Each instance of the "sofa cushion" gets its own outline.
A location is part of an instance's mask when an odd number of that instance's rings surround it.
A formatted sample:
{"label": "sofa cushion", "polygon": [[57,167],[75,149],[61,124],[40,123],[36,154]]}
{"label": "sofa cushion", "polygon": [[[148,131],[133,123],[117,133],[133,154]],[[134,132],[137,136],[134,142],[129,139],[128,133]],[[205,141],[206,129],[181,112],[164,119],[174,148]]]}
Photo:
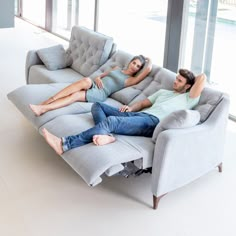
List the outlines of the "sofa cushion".
{"label": "sofa cushion", "polygon": [[156,142],[156,140],[159,134],[160,133],[165,130],[169,129],[173,129],[188,128],[194,126],[198,124],[200,120],[200,113],[196,110],[180,110],[173,112],[165,118],[162,120],[160,122],[156,127],[153,134],[152,138],[153,142]]}
{"label": "sofa cushion", "polygon": [[[160,89],[174,90],[173,89],[173,83],[176,77],[176,73],[170,71],[164,68],[162,68],[158,66],[153,65],[153,68],[151,72],[147,78],[144,81],[150,77],[150,83],[146,86],[143,88],[141,88],[141,90],[140,94],[131,101],[130,100],[130,105],[138,101],[145,99]],[[139,85],[140,84],[136,85],[139,86]]]}
{"label": "sofa cushion", "polygon": [[18,88],[7,94],[8,98],[18,109],[33,125],[37,129],[45,123],[53,119],[58,116],[65,114],[75,114],[87,112],[91,111],[91,103],[84,103],[76,102],[68,106],[51,111],[48,112],[42,115],[37,117],[32,111],[29,106],[29,104],[39,104],[43,101],[50,97],[63,88],[69,84],[63,83],[52,83],[50,84],[35,84],[25,85]]}
{"label": "sofa cushion", "polygon": [[[101,176],[105,173],[109,175],[114,174],[122,168],[119,164],[142,158],[143,159],[146,167],[147,163],[151,166],[153,155],[154,145],[150,138],[137,136],[131,136],[115,135],[116,139],[116,142],[102,146],[97,146],[92,143],[76,148],[70,150],[62,154],[62,158],[85,180],[88,185],[94,186],[101,182]],[[54,134],[59,137],[77,134],[92,127],[94,124],[91,113],[83,113],[85,114],[71,115],[66,115],[60,116],[43,125],[40,129],[40,134],[43,127],[45,128]]]}
{"label": "sofa cushion", "polygon": [[[146,78],[136,85],[131,86],[123,89],[112,94],[110,97],[124,104],[132,104],[137,101],[139,101],[146,98],[161,88],[169,89],[173,89],[173,82],[176,78],[176,74],[166,69],[156,65],[153,65],[152,70]],[[134,56],[134,55],[128,53],[120,50],[113,54],[113,55],[104,65],[100,67],[101,68],[89,77],[93,78],[97,76],[107,70],[115,66],[120,66],[118,67],[123,68],[127,66],[129,62]]]}
{"label": "sofa cushion", "polygon": [[223,93],[214,89],[213,89],[206,87],[205,87],[201,94],[200,100],[198,105],[194,108],[195,110],[199,111],[201,116],[200,121],[203,122],[207,119],[214,109],[219,103],[222,99],[223,95]]}
{"label": "sofa cushion", "polygon": [[[48,112],[40,116],[36,117],[30,108],[28,104],[39,104],[41,103],[65,87],[69,85],[69,83],[51,83],[49,84],[30,84],[22,86],[14,90],[7,95],[9,100],[15,105],[18,109],[33,125],[37,129],[45,123],[53,119],[58,116],[68,114],[76,114],[90,112],[92,104],[87,102],[74,102],[73,104],[54,110]],[[112,106],[119,107],[122,105],[117,101],[113,99],[108,98],[105,102]]]}
{"label": "sofa cushion", "polygon": [[68,50],[73,60],[71,67],[76,71],[85,76],[88,76],[94,72],[102,65],[107,61],[113,49],[113,38],[110,37],[83,27],[73,26]]}
{"label": "sofa cushion", "polygon": [[[160,67],[153,65],[153,68],[149,75],[146,78],[136,85],[130,86],[116,92],[112,94],[111,95],[110,97],[122,103],[123,104],[128,104],[135,98],[140,94],[141,94],[143,90],[149,86],[153,80],[156,74],[160,69]],[[112,68],[115,66],[117,66],[121,68],[123,68],[127,67],[130,60],[135,56],[121,50],[120,50],[115,53],[112,56],[108,61],[89,77],[94,78],[96,78],[95,77]]]}
{"label": "sofa cushion", "polygon": [[71,65],[72,63],[72,59],[66,52],[63,46],[59,44],[60,45],[57,45],[50,47],[37,50],[37,53],[39,57],[47,68],[49,70],[55,70],[64,68]]}
{"label": "sofa cushion", "polygon": [[57,70],[51,71],[53,70],[49,70],[43,65],[32,65],[29,71],[29,78],[28,83],[31,84],[39,84],[58,83],[72,83],[79,80],[83,78],[84,76],[75,71],[71,68],[67,68],[69,67],[63,69]]}

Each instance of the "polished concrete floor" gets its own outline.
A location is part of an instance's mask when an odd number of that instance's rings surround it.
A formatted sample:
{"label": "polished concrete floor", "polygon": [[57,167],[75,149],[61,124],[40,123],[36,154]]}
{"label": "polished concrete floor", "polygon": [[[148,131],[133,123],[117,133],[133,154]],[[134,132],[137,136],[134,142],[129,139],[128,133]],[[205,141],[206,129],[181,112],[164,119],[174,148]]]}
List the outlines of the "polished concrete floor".
{"label": "polished concrete floor", "polygon": [[152,210],[152,199],[149,173],[136,178],[131,177],[127,179],[119,176],[104,178],[102,183],[96,187],[91,188],[48,146],[44,140],[33,127],[21,114],[6,97],[7,93],[20,86],[25,84],[24,73],[25,56],[28,50],[51,46],[60,43],[67,46],[68,42],[62,40],[16,18],[15,28],[5,29],[0,29],[0,104],[1,108],[0,127],[0,236],[88,236],[92,235],[117,236],[125,235],[140,236],[146,235],[153,236],[161,235],[166,236],[209,236],[236,235],[234,215],[236,211],[236,157],[236,124],[230,121],[228,125],[223,170],[221,174],[216,169],[194,182],[163,197],[156,211]]}

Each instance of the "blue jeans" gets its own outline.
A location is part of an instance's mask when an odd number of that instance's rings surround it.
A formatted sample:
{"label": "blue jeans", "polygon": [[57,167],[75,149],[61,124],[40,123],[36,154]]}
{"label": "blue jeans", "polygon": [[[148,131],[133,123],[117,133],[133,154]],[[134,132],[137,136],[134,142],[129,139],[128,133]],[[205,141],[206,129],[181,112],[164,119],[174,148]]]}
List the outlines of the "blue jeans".
{"label": "blue jeans", "polygon": [[115,108],[103,103],[97,102],[92,105],[91,110],[95,124],[95,126],[79,134],[71,136],[64,137],[62,138],[63,148],[63,152],[86,144],[92,142],[93,136],[99,134],[103,134],[108,135],[112,133],[117,134],[127,135],[134,136],[140,136],[151,137],[156,126],[159,122],[158,118],[149,114],[142,112],[120,112],[118,108]]}

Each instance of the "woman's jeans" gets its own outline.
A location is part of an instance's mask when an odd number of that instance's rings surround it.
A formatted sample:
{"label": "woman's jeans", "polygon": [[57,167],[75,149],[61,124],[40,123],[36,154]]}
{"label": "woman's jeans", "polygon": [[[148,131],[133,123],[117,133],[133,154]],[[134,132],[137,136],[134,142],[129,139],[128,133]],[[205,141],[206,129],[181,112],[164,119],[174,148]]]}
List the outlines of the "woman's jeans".
{"label": "woman's jeans", "polygon": [[63,149],[64,152],[69,150],[73,148],[79,147],[88,143],[92,142],[93,136],[101,134],[106,135],[110,135],[111,133],[118,134],[134,136],[142,136],[151,137],[156,126],[159,122],[159,119],[156,117],[143,112],[120,112],[118,108],[115,108],[103,103],[97,102],[92,105],[91,110],[95,124],[95,126],[79,134],[71,136],[62,137]]}

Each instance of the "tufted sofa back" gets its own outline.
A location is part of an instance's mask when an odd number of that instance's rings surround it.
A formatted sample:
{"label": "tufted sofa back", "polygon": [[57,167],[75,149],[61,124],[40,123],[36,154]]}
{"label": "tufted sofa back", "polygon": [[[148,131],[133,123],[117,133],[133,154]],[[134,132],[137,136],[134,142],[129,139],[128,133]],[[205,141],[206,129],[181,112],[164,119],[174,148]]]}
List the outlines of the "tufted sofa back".
{"label": "tufted sofa back", "polygon": [[106,62],[115,50],[115,45],[113,42],[113,38],[80,26],[74,26],[72,29],[71,36],[69,44],[68,52],[71,56],[73,60],[71,67],[76,71],[84,76],[88,76],[98,69],[102,65]]}

